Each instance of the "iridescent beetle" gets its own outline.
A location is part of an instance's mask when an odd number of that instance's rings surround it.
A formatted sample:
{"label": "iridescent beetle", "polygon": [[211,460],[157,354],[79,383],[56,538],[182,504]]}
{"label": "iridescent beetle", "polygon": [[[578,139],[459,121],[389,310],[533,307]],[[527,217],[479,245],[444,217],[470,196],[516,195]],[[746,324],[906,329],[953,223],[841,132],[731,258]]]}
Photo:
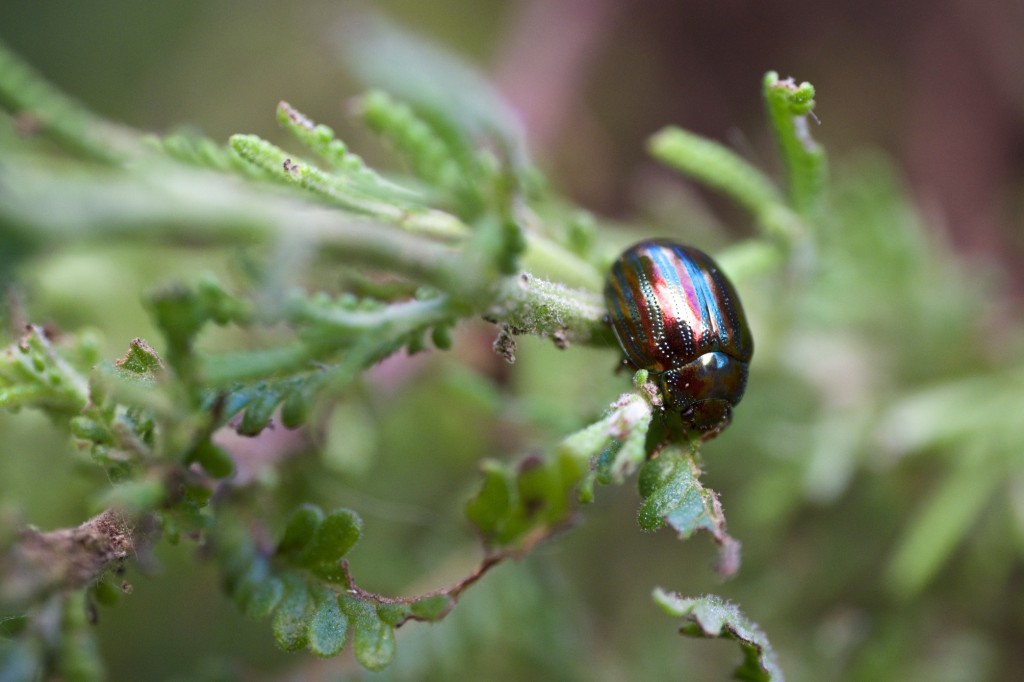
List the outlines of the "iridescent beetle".
{"label": "iridescent beetle", "polygon": [[753,340],[736,290],[710,257],[693,247],[680,245],[667,240],[647,240],[630,247],[613,264],[605,285],[604,297],[612,326],[629,364],[638,369],[647,369],[660,387],[666,408],[678,411],[686,428],[699,432],[704,439],[714,437],[729,424],[733,408],[743,397],[753,350]]}

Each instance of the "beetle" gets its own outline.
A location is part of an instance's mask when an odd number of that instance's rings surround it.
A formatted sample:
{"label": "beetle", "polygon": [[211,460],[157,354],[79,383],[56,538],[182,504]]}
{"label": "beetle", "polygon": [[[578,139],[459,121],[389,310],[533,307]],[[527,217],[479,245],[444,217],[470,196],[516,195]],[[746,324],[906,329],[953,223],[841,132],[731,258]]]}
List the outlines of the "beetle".
{"label": "beetle", "polygon": [[714,437],[730,423],[733,409],[744,395],[753,348],[753,341],[740,300],[734,287],[711,258],[696,248],[661,239],[642,241],[625,250],[613,264],[605,282],[604,297],[609,320],[629,365],[636,369],[648,369],[661,391],[665,407],[678,412],[687,431],[697,431],[704,440]]}

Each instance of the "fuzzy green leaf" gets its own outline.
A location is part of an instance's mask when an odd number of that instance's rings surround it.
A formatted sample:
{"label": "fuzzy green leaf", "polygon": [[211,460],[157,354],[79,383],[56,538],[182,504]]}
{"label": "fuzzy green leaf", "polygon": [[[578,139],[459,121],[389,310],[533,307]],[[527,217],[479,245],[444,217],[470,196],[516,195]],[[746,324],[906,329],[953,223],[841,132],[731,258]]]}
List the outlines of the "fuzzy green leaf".
{"label": "fuzzy green leaf", "polygon": [[89,621],[85,590],[78,590],[65,596],[61,608],[60,637],[56,639],[56,646],[53,655],[55,665],[52,678],[80,682],[100,682],[106,678],[103,662],[96,637],[96,630]]}
{"label": "fuzzy green leaf", "polygon": [[258,620],[262,619],[270,615],[280,602],[284,593],[284,584],[278,576],[267,575],[249,585],[242,603],[243,612],[249,617]]}
{"label": "fuzzy green leaf", "polygon": [[641,471],[638,484],[643,501],[638,514],[638,523],[643,530],[654,531],[667,524],[682,539],[690,538],[697,530],[708,531],[720,549],[717,570],[724,577],[729,577],[738,570],[740,558],[740,543],[726,532],[726,521],[715,493],[701,485],[697,476],[698,470],[690,455],[678,447],[669,447],[662,451],[657,458],[648,461]]}
{"label": "fuzzy green leaf", "polygon": [[621,445],[611,451],[613,455],[610,460],[605,474],[608,478],[608,482],[621,484],[639,468],[646,460],[646,437],[650,421],[631,431],[624,441],[615,441]]}
{"label": "fuzzy green leaf", "polygon": [[472,153],[472,138],[497,137],[512,155],[525,156],[525,146],[521,129],[511,111],[494,88],[481,73],[467,65],[463,60],[393,25],[380,21],[359,22],[359,29],[346,32],[342,47],[353,72],[365,82],[381,88],[413,106],[443,140],[452,154],[460,151],[467,156]]}
{"label": "fuzzy green leaf", "polygon": [[359,539],[362,529],[362,520],[355,512],[345,509],[340,509],[329,513],[319,525],[311,541],[297,558],[297,562],[307,567],[333,566],[346,554]]}
{"label": "fuzzy green leaf", "polygon": [[121,590],[113,586],[109,580],[102,579],[97,582],[93,588],[93,593],[98,603],[107,606],[114,606],[119,602],[123,594]]}
{"label": "fuzzy green leaf", "polygon": [[[581,503],[592,503],[594,498],[594,486],[596,482],[606,485],[612,482],[611,465],[622,446],[622,442],[613,439],[593,458],[591,468],[583,475],[578,494],[578,498]],[[566,458],[562,461],[580,461]]]}
{"label": "fuzzy green leaf", "polygon": [[18,342],[0,350],[0,408],[7,407],[13,408],[31,405],[46,408],[56,413],[77,414],[88,404],[90,397],[89,385],[85,377],[81,375],[58,353],[58,349],[43,328],[30,324]]}
{"label": "fuzzy green leaf", "polygon": [[598,482],[603,484],[614,483],[620,484],[642,464],[646,457],[646,437],[651,424],[652,410],[650,403],[637,394],[627,394],[618,400],[601,420],[565,438],[558,446],[556,452],[568,469],[566,474],[575,479],[582,479],[580,490],[580,500],[589,502],[593,496],[593,483]]}
{"label": "fuzzy green leaf", "polygon": [[208,439],[204,439],[194,447],[187,460],[198,462],[211,477],[220,479],[230,477],[235,472],[235,465],[231,456],[222,448],[214,444]]}
{"label": "fuzzy green leaf", "polygon": [[340,609],[337,595],[329,589],[318,587],[315,591],[316,607],[309,625],[308,634],[308,647],[311,652],[321,657],[331,657],[340,653],[345,643],[348,627],[348,618]]}
{"label": "fuzzy green leaf", "polygon": [[110,507],[134,514],[157,508],[166,496],[166,483],[161,480],[144,479],[127,481],[113,486],[101,499],[103,507]]}
{"label": "fuzzy green leaf", "polygon": [[445,617],[456,604],[450,595],[440,594],[434,596],[426,597],[419,599],[411,604],[411,614],[416,618],[427,621],[438,621]]}
{"label": "fuzzy green leaf", "polygon": [[189,375],[188,358],[196,335],[207,320],[207,316],[194,295],[184,287],[178,286],[154,294],[149,298],[148,306],[156,324],[167,341],[167,354],[169,363],[179,371]]}
{"label": "fuzzy green leaf", "polygon": [[364,667],[370,670],[380,670],[387,666],[394,657],[396,646],[394,629],[382,621],[372,603],[347,595],[342,595],[340,599],[342,610],[347,614],[354,629],[353,647],[357,661]]}
{"label": "fuzzy green leaf", "polygon": [[125,355],[114,363],[119,375],[142,379],[151,380],[163,371],[163,363],[157,352],[141,338],[136,338],[131,341],[129,349]]}
{"label": "fuzzy green leaf", "polygon": [[566,521],[571,513],[571,491],[581,478],[581,470],[573,466],[566,466],[561,459],[529,456],[510,469],[494,463],[488,464],[482,489],[466,506],[467,517],[479,528],[488,544],[495,546],[513,547],[532,538],[530,530],[549,530]]}
{"label": "fuzzy green leaf", "polygon": [[6,615],[0,617],[0,642],[20,636],[29,624],[29,618],[25,615]]}
{"label": "fuzzy green leaf", "polygon": [[466,226],[456,217],[443,211],[396,202],[393,194],[384,198],[379,197],[379,191],[368,192],[366,186],[349,175],[328,173],[297,158],[293,158],[283,150],[254,135],[235,135],[230,138],[231,146],[240,157],[269,172],[281,182],[313,193],[351,212],[373,217],[402,227],[412,232],[419,232],[445,238],[462,236],[469,232]]}
{"label": "fuzzy green leaf", "polygon": [[295,388],[286,395],[281,407],[281,422],[286,428],[295,429],[305,423],[309,416],[312,403],[311,392],[304,385]]}
{"label": "fuzzy green leaf", "polygon": [[97,444],[108,445],[112,442],[113,436],[107,426],[99,421],[85,416],[78,416],[72,418],[69,422],[69,427],[72,434],[77,438]]}
{"label": "fuzzy green leaf", "polygon": [[379,617],[384,623],[392,627],[397,627],[409,619],[413,619],[430,622],[436,622],[442,620],[451,610],[455,604],[455,600],[448,594],[438,594],[431,596],[423,597],[412,602],[394,602],[377,604],[376,610]]}
{"label": "fuzzy green leaf", "polygon": [[284,650],[295,651],[307,646],[309,626],[316,603],[309,593],[306,582],[296,575],[287,572],[283,577],[284,595],[274,614],[272,628],[276,643]]}
{"label": "fuzzy green leaf", "polygon": [[227,588],[236,603],[248,617],[259,620],[266,617],[278,606],[284,594],[284,585],[281,579],[271,572],[270,566],[264,557],[256,552],[250,541],[243,539],[235,547],[227,540],[219,548],[221,561]]}
{"label": "fuzzy green leaf", "polygon": [[493,537],[499,532],[502,521],[509,512],[511,501],[511,495],[507,471],[498,462],[483,462],[484,480],[480,490],[467,504],[465,512],[469,521],[474,524],[485,537]]}
{"label": "fuzzy green leaf", "polygon": [[650,460],[643,468],[638,481],[640,493],[644,499],[639,512],[639,524],[643,530],[654,531],[668,523],[685,537],[708,523],[708,515],[701,498],[701,488],[690,467],[690,463],[684,456],[673,455],[676,451],[664,452],[658,458]]}
{"label": "fuzzy green leaf", "polygon": [[361,195],[379,200],[382,207],[388,205],[421,214],[418,225],[428,231],[435,230],[436,236],[443,237],[463,236],[468,233],[467,227],[451,216],[427,209],[420,194],[388,181],[366,165],[359,156],[351,152],[343,142],[335,137],[334,131],[326,125],[317,124],[286,102],[280,102],[277,111],[279,123],[336,169],[337,173],[334,179],[339,189],[344,189],[354,195]]}
{"label": "fuzzy green leaf", "polygon": [[605,418],[568,436],[557,446],[556,453],[561,457],[578,459],[587,462],[606,447],[612,436],[609,432],[608,420]]}
{"label": "fuzzy green leaf", "polygon": [[709,595],[699,598],[685,598],[657,587],[653,595],[656,602],[668,615],[685,618],[680,630],[683,635],[702,638],[723,638],[735,641],[740,645],[744,660],[734,673],[735,678],[749,682],[783,682],[783,675],[776,661],[774,652],[766,636],[758,626],[741,613],[736,606],[725,602],[715,595]]}
{"label": "fuzzy green leaf", "polygon": [[431,339],[434,345],[440,350],[450,350],[452,343],[451,325],[438,325],[431,331]]}
{"label": "fuzzy green leaf", "polygon": [[267,386],[265,390],[255,393],[247,404],[242,420],[237,430],[240,435],[249,436],[256,436],[266,428],[280,400],[280,395],[271,387]]}
{"label": "fuzzy green leaf", "polygon": [[[270,574],[267,562],[255,552],[250,542],[242,542],[237,553],[230,562],[236,565],[228,567],[228,552],[223,549],[225,568],[225,578],[226,586],[236,601],[244,610],[252,593],[259,584],[268,578]],[[244,561],[244,565],[239,571],[237,567]]]}
{"label": "fuzzy green leaf", "polygon": [[195,166],[242,174],[254,178],[267,178],[266,173],[245,162],[224,145],[190,131],[171,133],[164,137],[147,137],[145,141],[153,147],[162,151],[172,158]]}
{"label": "fuzzy green leaf", "polygon": [[406,199],[412,197],[412,193],[385,180],[374,171],[366,166],[360,157],[352,153],[342,141],[336,138],[333,130],[326,125],[318,124],[283,100],[278,104],[277,113],[278,122],[304,144],[322,157],[336,168],[350,175],[367,189],[388,190],[392,195],[401,194]]}
{"label": "fuzzy green leaf", "polygon": [[381,620],[386,624],[392,627],[396,627],[403,623],[411,616],[412,612],[411,606],[407,603],[401,602],[394,602],[390,603],[382,603],[377,605],[377,613]]}
{"label": "fuzzy green leaf", "polygon": [[640,396],[630,395],[616,402],[608,414],[599,421],[564,439],[551,457],[528,456],[512,468],[495,463],[485,463],[485,477],[479,493],[467,503],[466,514],[492,546],[510,546],[529,538],[531,530],[552,529],[566,522],[573,512],[573,491],[578,489],[579,501],[592,500],[594,481],[620,482],[644,461],[646,435],[652,416],[651,405]]}
{"label": "fuzzy green leaf", "polygon": [[528,457],[519,464],[517,482],[520,504],[526,517],[547,523],[555,522],[566,514],[568,502],[567,487],[555,462],[549,459]]}
{"label": "fuzzy green leaf", "polygon": [[191,351],[196,336],[205,324],[212,321],[222,325],[230,321],[244,322],[250,317],[249,305],[230,294],[212,277],[204,277],[194,291],[180,285],[157,292],[150,296],[148,306],[156,324],[166,339],[168,363],[187,378],[193,379],[192,373],[194,369]]}
{"label": "fuzzy green leaf", "polygon": [[278,545],[277,552],[286,555],[295,553],[305,548],[312,540],[324,519],[324,515],[320,508],[311,504],[303,504],[292,513],[281,540]]}
{"label": "fuzzy green leaf", "polygon": [[414,172],[423,180],[437,186],[454,190],[459,189],[465,179],[444,140],[405,103],[396,101],[386,93],[376,90],[368,93],[359,100],[359,113],[364,121],[372,130],[388,139],[392,144],[410,163]]}

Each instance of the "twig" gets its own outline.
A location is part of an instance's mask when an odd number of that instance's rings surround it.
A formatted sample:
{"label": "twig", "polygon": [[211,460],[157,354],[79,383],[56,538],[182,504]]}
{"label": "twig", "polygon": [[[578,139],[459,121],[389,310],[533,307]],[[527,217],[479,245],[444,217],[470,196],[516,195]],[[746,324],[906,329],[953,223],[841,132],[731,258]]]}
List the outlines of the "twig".
{"label": "twig", "polygon": [[0,557],[0,609],[16,611],[59,590],[83,588],[95,581],[108,570],[117,566],[129,556],[133,547],[132,530],[121,513],[113,510],[107,510],[77,527],[44,532],[31,528],[24,529],[12,544]]}

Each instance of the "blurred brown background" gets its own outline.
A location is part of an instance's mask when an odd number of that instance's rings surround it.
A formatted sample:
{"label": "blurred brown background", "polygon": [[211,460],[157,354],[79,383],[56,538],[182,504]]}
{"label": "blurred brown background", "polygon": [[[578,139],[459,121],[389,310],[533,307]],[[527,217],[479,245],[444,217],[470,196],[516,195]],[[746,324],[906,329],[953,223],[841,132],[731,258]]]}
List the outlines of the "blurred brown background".
{"label": "blurred brown background", "polygon": [[621,207],[623,177],[615,169],[634,169],[643,162],[642,141],[649,132],[672,122],[742,146],[742,135],[760,135],[757,78],[768,68],[814,83],[819,91],[820,137],[833,155],[878,145],[900,159],[924,208],[946,229],[953,244],[970,258],[997,261],[1010,272],[1017,292],[1024,283],[1021,268],[1021,192],[1024,103],[1024,4],[1017,2],[809,2],[652,2],[635,4],[613,0],[536,0],[517,4],[493,63],[498,79],[522,113],[533,141],[572,169],[596,168],[595,177],[577,187],[594,203]]}
{"label": "blurred brown background", "polygon": [[[1015,0],[907,2],[753,2],[738,0],[702,2],[595,0],[396,0],[372,4],[373,9],[474,61],[491,74],[519,112],[536,153],[564,188],[586,205],[611,215],[630,212],[635,188],[654,165],[644,155],[643,140],[662,125],[674,123],[725,141],[763,164],[771,162],[759,100],[758,80],[767,69],[815,83],[822,126],[815,132],[835,158],[876,146],[898,157],[924,210],[958,250],[975,261],[1001,265],[1009,292],[1024,293],[1024,184],[1024,3]],[[52,79],[100,112],[134,125],[161,131],[186,122],[219,139],[242,130],[275,136],[272,106],[284,98],[345,133],[344,101],[361,89],[346,77],[337,43],[343,29],[371,5],[351,2],[185,2],[162,4],[105,1],[87,4],[7,3],[0,10],[0,35]]]}

